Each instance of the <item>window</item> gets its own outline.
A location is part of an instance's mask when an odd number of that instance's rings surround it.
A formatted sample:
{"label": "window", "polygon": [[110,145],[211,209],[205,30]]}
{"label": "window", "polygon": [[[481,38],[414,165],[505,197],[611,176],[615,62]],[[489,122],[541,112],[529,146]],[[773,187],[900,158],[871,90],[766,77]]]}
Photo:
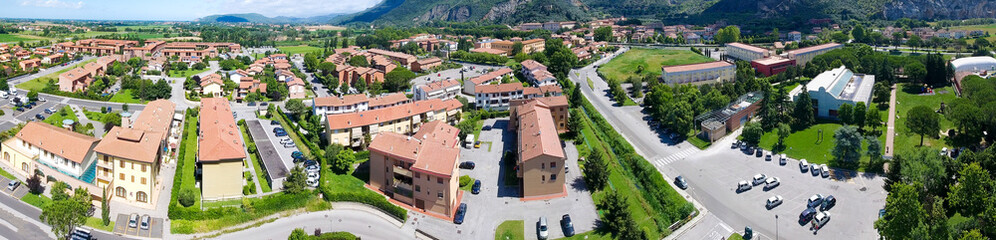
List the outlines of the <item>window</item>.
{"label": "window", "polygon": [[142,177],[141,180],[141,184],[147,184],[146,178],[144,177]]}
{"label": "window", "polygon": [[131,182],[134,183],[135,181],[135,176],[131,176]]}
{"label": "window", "polygon": [[26,163],[22,163],[22,171],[23,171],[27,172],[28,170],[28,164]]}
{"label": "window", "polygon": [[437,197],[438,195],[438,198],[442,199],[443,197],[443,192],[439,191],[441,192],[438,192]]}
{"label": "window", "polygon": [[555,181],[557,178],[557,174],[551,174],[550,179],[551,181]]}
{"label": "window", "polygon": [[414,178],[420,178],[420,173],[418,172],[414,172]]}
{"label": "window", "polygon": [[415,192],[420,192],[420,186],[419,185],[415,185]]}
{"label": "window", "polygon": [[542,175],[541,177],[541,181],[546,181],[546,175]]}
{"label": "window", "polygon": [[541,169],[545,169],[546,164],[545,163],[541,163]]}
{"label": "window", "polygon": [[427,181],[431,181],[431,175],[426,175],[427,179],[426,177]]}
{"label": "window", "polygon": [[437,176],[437,182],[438,184],[442,184],[443,183],[443,179],[442,178],[438,178]]}
{"label": "window", "polygon": [[141,165],[141,170],[143,173],[147,171],[146,169],[147,165],[143,165],[145,164]]}
{"label": "window", "polygon": [[146,202],[148,201],[147,197],[148,198],[147,194],[145,192],[139,191],[140,192],[136,193],[136,201],[141,202]]}
{"label": "window", "polygon": [[550,164],[550,168],[556,168],[556,162],[551,162]]}
{"label": "window", "polygon": [[117,187],[115,190],[115,195],[119,197],[125,197],[126,195],[126,190],[122,187]]}
{"label": "window", "polygon": [[125,165],[124,161],[120,161],[120,168],[124,168],[125,166]]}
{"label": "window", "polygon": [[121,180],[125,180],[125,175],[123,173],[119,173],[119,179]]}

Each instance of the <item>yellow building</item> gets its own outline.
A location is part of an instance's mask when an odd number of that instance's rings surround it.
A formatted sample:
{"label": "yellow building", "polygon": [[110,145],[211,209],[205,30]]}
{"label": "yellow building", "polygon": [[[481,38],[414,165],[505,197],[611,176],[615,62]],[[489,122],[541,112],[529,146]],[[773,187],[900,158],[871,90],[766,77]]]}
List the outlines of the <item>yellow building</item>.
{"label": "yellow building", "polygon": [[835,49],[842,48],[843,45],[836,43],[829,43],[825,44],[792,50],[787,52],[788,58],[796,60],[796,65],[801,67],[806,65],[806,64],[817,56]]}
{"label": "yellow building", "polygon": [[[98,153],[97,164],[98,168],[96,185],[101,188],[108,189],[110,195],[117,199],[126,201],[130,203],[149,204],[151,196],[158,195],[156,180],[159,174],[159,168],[161,164],[161,157],[164,141],[164,132],[146,131],[116,126],[109,131],[94,150]],[[153,207],[155,202],[151,200]]]}
{"label": "yellow building", "polygon": [[26,177],[34,174],[37,169],[46,175],[67,183],[73,187],[82,187],[87,188],[93,193],[99,194],[88,181],[92,179],[92,171],[96,155],[93,150],[94,146],[98,143],[98,139],[45,123],[39,122],[28,122],[20,131],[8,140],[2,143],[2,159],[0,163],[7,165],[15,173],[22,177]]}
{"label": "yellow building", "polygon": [[515,42],[521,42],[523,46],[522,52],[526,54],[531,54],[535,52],[541,52],[545,50],[545,39],[531,39],[533,40],[519,41],[496,41],[491,43],[491,49],[494,49],[504,51],[510,56],[513,51]]}
{"label": "yellow building", "polygon": [[721,61],[691,64],[668,66],[662,67],[662,73],[661,78],[663,82],[671,85],[680,84],[701,84],[727,82],[735,80],[736,66],[728,62]]}
{"label": "yellow building", "polygon": [[221,199],[242,198],[243,174],[243,161],[246,157],[245,147],[231,109],[228,100],[223,98],[205,98],[201,100],[202,106],[200,112],[200,128],[198,146],[198,161],[202,167],[202,182],[201,187],[202,199],[214,200]]}

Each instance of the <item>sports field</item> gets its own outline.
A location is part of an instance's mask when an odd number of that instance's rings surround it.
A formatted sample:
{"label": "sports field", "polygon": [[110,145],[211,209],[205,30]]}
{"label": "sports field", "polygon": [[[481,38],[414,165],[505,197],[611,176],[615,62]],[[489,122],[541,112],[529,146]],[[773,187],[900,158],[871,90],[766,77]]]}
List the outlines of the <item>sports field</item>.
{"label": "sports field", "polygon": [[661,67],[666,66],[710,62],[715,60],[688,50],[655,49],[645,48],[633,48],[600,67],[598,71],[606,78],[624,81],[631,76],[636,77],[641,77],[645,75],[659,76],[661,73]]}

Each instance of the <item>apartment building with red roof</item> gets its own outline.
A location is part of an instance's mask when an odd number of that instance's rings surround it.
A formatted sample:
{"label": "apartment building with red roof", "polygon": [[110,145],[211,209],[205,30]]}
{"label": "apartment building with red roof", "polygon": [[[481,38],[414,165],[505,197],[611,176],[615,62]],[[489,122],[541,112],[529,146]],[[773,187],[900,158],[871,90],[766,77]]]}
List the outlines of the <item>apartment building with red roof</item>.
{"label": "apartment building with red roof", "polygon": [[445,218],[452,218],[460,199],[458,162],[460,157],[460,151],[457,146],[459,130],[441,121],[433,121],[425,124],[413,137],[391,132],[384,133],[374,138],[369,147],[371,157],[369,186],[378,190],[396,201],[421,211],[426,211],[441,215]]}
{"label": "apartment building with red roof", "polygon": [[243,173],[243,161],[246,157],[245,146],[235,121],[231,107],[228,100],[223,98],[202,98],[201,102],[202,106],[199,113],[200,129],[198,143],[197,161],[201,164],[203,170],[201,187],[202,199],[229,199],[242,197]]}
{"label": "apartment building with red roof", "polygon": [[441,65],[443,61],[440,58],[436,57],[431,57],[433,58],[420,59],[411,64],[411,71],[416,72],[428,71],[429,70],[433,68]]}
{"label": "apartment building with red roof", "polygon": [[662,71],[661,80],[665,83],[673,85],[678,84],[700,84],[726,82],[733,81],[735,77],[736,66],[726,61],[717,61],[712,62],[667,66],[662,66]]}
{"label": "apartment building with red roof", "polygon": [[565,171],[566,154],[561,146],[561,142],[558,135],[557,127],[550,108],[544,101],[534,100],[517,106],[510,118],[516,118],[516,124],[514,128],[517,133],[517,160],[516,175],[521,179],[522,195],[523,199],[545,199],[566,196]]}
{"label": "apartment building with red roof", "polygon": [[337,114],[364,111],[388,107],[411,102],[404,93],[399,92],[371,98],[364,94],[357,94],[345,95],[342,97],[334,96],[313,98],[313,110],[315,114],[320,116],[332,114]]}
{"label": "apartment building with red roof", "polygon": [[397,52],[390,51],[379,49],[370,49],[366,52],[373,54],[380,55],[384,56],[393,61],[397,62],[402,66],[409,68],[411,67],[411,64],[417,61],[417,57],[408,54]]}
{"label": "apartment building with red roof", "polygon": [[60,74],[58,81],[60,91],[67,92],[71,92],[84,91],[93,81],[97,77],[105,74],[105,73],[117,59],[119,57],[113,56],[106,56],[98,58],[95,62],[86,63],[84,66],[75,68]]}
{"label": "apartment building with red roof", "polygon": [[455,98],[459,93],[461,89],[460,81],[451,79],[441,81],[431,82],[421,86],[415,87],[413,91],[413,97],[415,100],[438,99],[443,99],[443,100]]}
{"label": "apartment building with red roof", "polygon": [[513,76],[513,70],[509,68],[500,68],[498,69],[470,79],[464,82],[463,87],[463,92],[467,94],[475,94],[476,90],[476,86],[484,85],[488,85],[494,83],[500,83],[503,78]]}
{"label": "apartment building with red roof", "polygon": [[27,60],[23,60],[19,62],[19,67],[20,67],[22,71],[32,71],[41,66],[41,59],[35,58],[34,58]]}
{"label": "apartment building with red roof", "polygon": [[98,156],[95,186],[108,189],[108,194],[117,200],[148,208],[155,208],[160,191],[162,182],[159,173],[161,164],[171,148],[168,140],[172,132],[173,117],[176,112],[176,105],[168,100],[160,99],[148,103],[134,122],[123,119],[122,126],[116,126],[109,131],[94,149]]}
{"label": "apartment building with red roof", "polygon": [[522,61],[522,73],[533,85],[538,86],[554,85],[558,84],[557,79],[548,71],[546,66],[534,60],[530,60]]}
{"label": "apartment building with red roof", "polygon": [[493,84],[476,86],[475,91],[476,109],[503,110],[509,110],[512,100],[521,100],[537,98],[547,96],[557,96],[562,95],[562,89],[558,86],[554,85],[550,85],[538,87],[524,87],[519,83],[508,83],[504,84]]}
{"label": "apartment building with red roof", "polygon": [[329,142],[355,147],[361,146],[366,136],[376,137],[379,133],[390,132],[401,134],[410,134],[419,130],[421,125],[425,122],[437,121],[454,122],[461,111],[462,104],[454,99],[447,100],[431,99],[422,101],[418,101],[370,110],[338,114],[326,114],[326,124]]}

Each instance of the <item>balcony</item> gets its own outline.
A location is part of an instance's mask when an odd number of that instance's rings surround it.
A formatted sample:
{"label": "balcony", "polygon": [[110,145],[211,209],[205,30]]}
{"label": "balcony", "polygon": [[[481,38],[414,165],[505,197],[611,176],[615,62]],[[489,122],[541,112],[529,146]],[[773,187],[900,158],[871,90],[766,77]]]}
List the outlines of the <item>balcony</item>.
{"label": "balcony", "polygon": [[109,183],[113,181],[113,176],[109,174],[107,175],[101,174],[97,173],[99,174],[96,174],[96,178],[99,180]]}
{"label": "balcony", "polygon": [[94,162],[96,162],[98,167],[108,169],[114,169],[113,166],[113,162],[98,160]]}
{"label": "balcony", "polygon": [[393,166],[393,173],[411,178],[412,176],[412,172],[399,166]]}

